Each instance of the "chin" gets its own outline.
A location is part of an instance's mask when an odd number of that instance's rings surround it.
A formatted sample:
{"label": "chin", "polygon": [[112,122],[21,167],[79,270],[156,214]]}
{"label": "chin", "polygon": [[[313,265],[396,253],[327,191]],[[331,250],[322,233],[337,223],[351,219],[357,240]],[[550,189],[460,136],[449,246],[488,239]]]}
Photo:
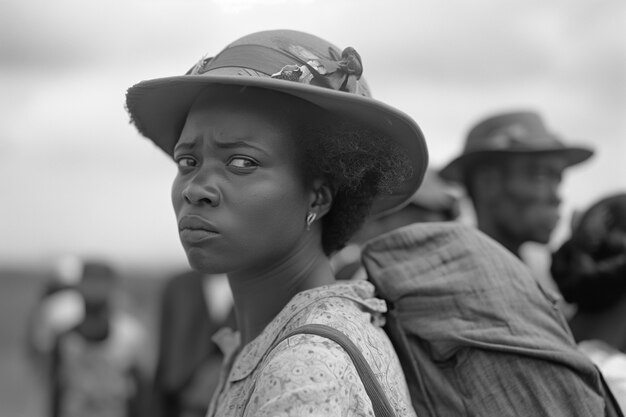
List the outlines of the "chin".
{"label": "chin", "polygon": [[552,231],[547,232],[537,233],[536,233],[534,237],[529,240],[540,244],[547,244],[550,242]]}
{"label": "chin", "polygon": [[209,274],[222,274],[228,272],[227,268],[218,261],[208,258],[204,252],[196,248],[191,248],[186,250],[187,259],[189,264],[191,268],[202,273]]}

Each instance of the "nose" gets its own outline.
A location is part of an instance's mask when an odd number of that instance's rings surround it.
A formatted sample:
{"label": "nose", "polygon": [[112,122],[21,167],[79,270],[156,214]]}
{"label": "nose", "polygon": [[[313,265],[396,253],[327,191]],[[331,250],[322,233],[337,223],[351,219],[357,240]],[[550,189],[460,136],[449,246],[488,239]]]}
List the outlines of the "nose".
{"label": "nose", "polygon": [[214,176],[207,173],[198,173],[185,184],[182,191],[182,196],[187,204],[198,205],[206,204],[214,207],[219,205],[221,200],[220,192],[215,182]]}

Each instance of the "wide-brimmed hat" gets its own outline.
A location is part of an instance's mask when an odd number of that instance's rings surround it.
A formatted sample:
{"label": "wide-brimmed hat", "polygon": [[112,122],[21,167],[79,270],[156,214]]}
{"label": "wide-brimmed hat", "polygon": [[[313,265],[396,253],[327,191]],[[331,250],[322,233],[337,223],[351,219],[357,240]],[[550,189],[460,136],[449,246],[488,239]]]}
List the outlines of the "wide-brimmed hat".
{"label": "wide-brimmed hat", "polygon": [[517,154],[555,154],[563,157],[567,166],[578,164],[592,156],[593,151],[586,147],[565,145],[558,136],[548,131],[540,115],[531,111],[522,111],[495,115],[481,121],[472,128],[468,134],[462,154],[456,158],[441,170],[440,174],[442,178],[463,183],[467,169],[483,162],[488,157],[501,157]]}
{"label": "wide-brimmed hat", "polygon": [[367,84],[362,76],[363,66],[359,54],[351,47],[342,50],[322,39],[306,33],[288,30],[273,30],[255,33],[242,37],[229,45],[213,58],[203,58],[184,75],[143,81],[130,88],[126,96],[126,105],[133,122],[140,132],[171,156],[193,102],[201,92],[209,86],[218,84],[257,87],[292,95],[314,104],[336,115],[350,119],[361,125],[371,128],[399,144],[410,160],[413,170],[402,183],[397,184],[391,193],[378,196],[373,203],[371,213],[376,214],[384,212],[404,203],[413,195],[421,183],[428,161],[427,149],[422,132],[414,120],[404,113],[371,97]]}

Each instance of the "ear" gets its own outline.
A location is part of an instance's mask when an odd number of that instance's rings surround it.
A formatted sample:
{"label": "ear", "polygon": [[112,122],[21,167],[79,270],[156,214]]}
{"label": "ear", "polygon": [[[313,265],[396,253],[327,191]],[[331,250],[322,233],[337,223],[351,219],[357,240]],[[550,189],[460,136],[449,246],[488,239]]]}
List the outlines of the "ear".
{"label": "ear", "polygon": [[333,193],[331,188],[325,179],[316,179],[313,181],[309,203],[309,210],[316,214],[317,218],[319,219],[329,212],[332,206],[333,200]]}

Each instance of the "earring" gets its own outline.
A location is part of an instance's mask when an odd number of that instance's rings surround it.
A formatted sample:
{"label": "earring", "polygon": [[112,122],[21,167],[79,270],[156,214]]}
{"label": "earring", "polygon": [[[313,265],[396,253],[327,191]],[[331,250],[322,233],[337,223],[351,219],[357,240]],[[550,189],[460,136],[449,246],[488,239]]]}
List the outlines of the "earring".
{"label": "earring", "polygon": [[306,230],[308,231],[312,230],[310,228],[311,224],[315,221],[317,215],[315,214],[317,213],[311,212],[309,211],[306,217]]}

